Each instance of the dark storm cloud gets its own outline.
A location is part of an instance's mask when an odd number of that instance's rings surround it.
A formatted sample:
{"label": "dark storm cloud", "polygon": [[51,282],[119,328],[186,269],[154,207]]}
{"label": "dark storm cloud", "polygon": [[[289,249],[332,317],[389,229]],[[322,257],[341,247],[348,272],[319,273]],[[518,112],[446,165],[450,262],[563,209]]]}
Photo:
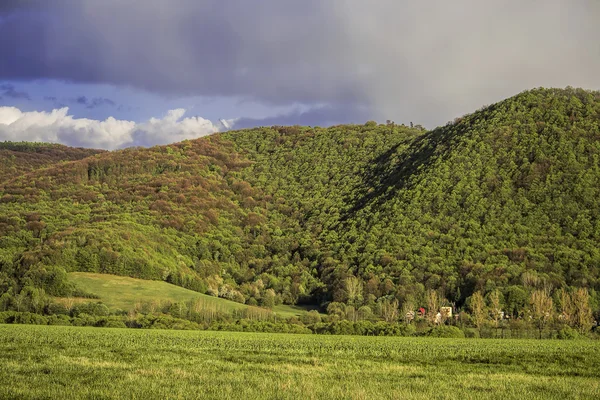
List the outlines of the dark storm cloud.
{"label": "dark storm cloud", "polygon": [[10,84],[1,84],[0,87],[0,95],[7,98],[12,99],[20,99],[31,100],[30,96],[28,93],[21,91],[16,90],[14,86]]}
{"label": "dark storm cloud", "polygon": [[52,103],[53,107],[57,109],[60,109],[66,107],[68,106],[63,102],[59,100],[57,97],[53,96],[44,96],[43,99],[44,101]]}
{"label": "dark storm cloud", "polygon": [[434,0],[426,2],[390,0],[370,2],[359,0],[304,1],[268,0],[257,2],[242,0],[173,0],[81,1],[49,2],[45,9],[26,7],[0,24],[0,79],[26,79],[49,78],[80,82],[126,85],[167,95],[237,96],[272,104],[331,104],[331,110],[370,108],[369,118],[437,124],[528,88],[539,86],[581,86],[592,89],[600,88],[600,23],[600,3],[596,0],[532,0],[528,1]]}
{"label": "dark storm cloud", "polygon": [[97,98],[92,98],[88,103],[87,107],[90,108],[95,108],[101,106],[112,106],[112,107],[116,106],[116,104],[113,100],[106,98],[101,98],[95,97]]}
{"label": "dark storm cloud", "polygon": [[0,3],[0,15],[12,13],[17,11],[28,10],[34,10],[45,9],[53,7],[59,5],[58,1],[54,0],[2,0]]}
{"label": "dark storm cloud", "polygon": [[245,96],[279,104],[283,103],[325,101],[357,102],[362,97],[353,85],[351,71],[339,70],[337,61],[326,59],[335,47],[335,38],[339,35],[328,22],[317,1],[303,2],[301,6],[270,0],[256,4],[242,0],[220,1],[121,1],[84,1],[72,2],[73,8],[67,12],[25,13],[4,23],[0,28],[0,52],[13,55],[0,60],[0,76],[10,79],[55,78],[83,82],[103,82],[128,85],[161,93],[179,95],[232,95]]}
{"label": "dark storm cloud", "polygon": [[113,107],[117,105],[113,100],[106,98],[97,97],[89,99],[85,96],[80,96],[70,100],[70,102],[76,104],[84,106],[89,109],[91,109],[102,106],[111,106]]}

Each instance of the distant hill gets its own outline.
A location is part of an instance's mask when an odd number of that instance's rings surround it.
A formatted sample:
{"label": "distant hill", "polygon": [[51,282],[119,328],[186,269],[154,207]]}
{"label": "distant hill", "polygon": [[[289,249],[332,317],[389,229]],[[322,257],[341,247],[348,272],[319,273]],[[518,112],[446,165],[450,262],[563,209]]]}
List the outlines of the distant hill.
{"label": "distant hill", "polygon": [[600,283],[600,93],[568,88],[530,90],[429,131],[391,123],[319,127],[273,127],[233,131],[167,146],[106,152],[71,162],[61,163],[0,183],[0,293],[5,292],[4,307],[13,307],[20,292],[29,300],[45,293],[61,297],[77,290],[66,278],[66,271],[88,271],[167,281],[193,290],[253,305],[339,302],[376,310],[383,298],[423,304],[427,289],[437,289],[447,299],[461,306],[474,291],[500,289],[508,302],[523,302],[521,293],[535,287],[588,287],[596,301]]}
{"label": "distant hill", "polygon": [[53,165],[62,161],[70,161],[82,159],[95,154],[103,152],[102,150],[87,149],[81,148],[74,148],[58,144],[23,142],[0,142],[0,182],[4,182],[25,173]]}

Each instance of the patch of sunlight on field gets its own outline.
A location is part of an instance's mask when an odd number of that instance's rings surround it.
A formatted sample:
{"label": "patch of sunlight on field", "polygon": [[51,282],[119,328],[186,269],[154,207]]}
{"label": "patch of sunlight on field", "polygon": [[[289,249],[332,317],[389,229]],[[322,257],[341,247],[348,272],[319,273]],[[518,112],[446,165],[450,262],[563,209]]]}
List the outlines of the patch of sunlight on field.
{"label": "patch of sunlight on field", "polygon": [[134,309],[137,304],[145,302],[186,302],[201,298],[205,304],[213,306],[217,309],[227,312],[247,308],[246,305],[203,294],[161,281],[145,280],[113,275],[81,272],[68,273],[69,280],[87,292],[97,295],[102,302],[112,309],[119,309],[127,311]]}
{"label": "patch of sunlight on field", "polygon": [[[153,302],[186,302],[202,298],[203,303],[216,309],[225,312],[246,309],[246,305],[203,294],[161,281],[146,280],[114,275],[82,272],[73,272],[68,274],[69,280],[85,291],[98,296],[100,299],[72,298],[55,298],[55,301],[68,306],[83,302],[100,301],[113,310],[118,309],[126,311],[134,309],[137,304]],[[311,306],[276,305],[273,309],[274,313],[284,318],[299,316],[316,307]]]}
{"label": "patch of sunlight on field", "polygon": [[281,304],[283,305],[278,305],[273,308],[273,310],[276,314],[286,318],[294,316],[299,316],[311,310],[318,310],[318,306],[302,305],[287,305]]}

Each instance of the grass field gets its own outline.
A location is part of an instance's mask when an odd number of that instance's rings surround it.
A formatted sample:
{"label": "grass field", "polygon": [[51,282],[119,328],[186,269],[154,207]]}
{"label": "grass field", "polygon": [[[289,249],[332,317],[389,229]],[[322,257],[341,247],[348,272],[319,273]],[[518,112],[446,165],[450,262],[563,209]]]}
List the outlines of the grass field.
{"label": "grass field", "polygon": [[[119,309],[127,311],[134,309],[137,303],[158,301],[165,302],[186,302],[201,298],[206,305],[213,305],[216,309],[226,312],[245,309],[246,305],[224,299],[203,294],[161,281],[145,280],[113,275],[81,272],[69,273],[69,280],[85,291],[97,295],[101,301],[111,309]],[[308,309],[299,306],[279,305],[272,310],[279,316],[288,317],[304,313]]]}
{"label": "grass field", "polygon": [[450,398],[469,399],[492,398],[547,399],[600,398],[600,369],[597,362],[600,356],[600,343],[592,341],[476,340],[414,338],[326,336],[190,331],[143,330],[13,325],[0,325],[0,398],[144,398],[321,399]]}

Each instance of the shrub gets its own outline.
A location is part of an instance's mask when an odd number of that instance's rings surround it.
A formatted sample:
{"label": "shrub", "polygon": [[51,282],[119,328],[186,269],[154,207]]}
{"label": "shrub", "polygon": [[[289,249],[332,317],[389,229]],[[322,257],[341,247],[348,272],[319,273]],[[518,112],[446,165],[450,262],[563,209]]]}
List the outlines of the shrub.
{"label": "shrub", "polygon": [[464,338],[465,336],[464,332],[457,327],[451,326],[442,325],[432,328],[426,335],[430,337],[447,338]]}
{"label": "shrub", "polygon": [[572,340],[577,339],[581,337],[579,333],[574,329],[568,326],[564,326],[558,333],[557,338],[563,340]]}
{"label": "shrub", "polygon": [[14,323],[24,324],[47,325],[48,321],[44,316],[37,314],[26,312],[17,313]]}
{"label": "shrub", "polygon": [[58,315],[54,314],[56,315],[51,315],[47,317],[48,326],[49,325],[53,325],[70,326],[71,324],[71,320],[67,315],[63,315],[63,314]]}
{"label": "shrub", "polygon": [[470,328],[465,328],[463,329],[464,337],[469,338],[478,338],[480,337],[479,333],[476,329]]}
{"label": "shrub", "polygon": [[52,303],[48,305],[47,310],[48,314],[53,315],[68,315],[69,311],[66,306],[60,303]]}
{"label": "shrub", "polygon": [[110,312],[107,306],[101,303],[93,302],[89,302],[87,303],[83,303],[75,305],[71,310],[71,314],[73,317],[77,317],[81,315],[81,314],[85,314],[95,316],[108,316]]}
{"label": "shrub", "polygon": [[2,311],[4,312],[0,312],[0,323],[3,323],[10,324],[15,322],[16,316],[18,313],[14,311]]}
{"label": "shrub", "polygon": [[300,318],[303,323],[307,325],[312,324],[320,323],[321,321],[321,317],[317,310],[312,310],[308,312],[303,314]]}

